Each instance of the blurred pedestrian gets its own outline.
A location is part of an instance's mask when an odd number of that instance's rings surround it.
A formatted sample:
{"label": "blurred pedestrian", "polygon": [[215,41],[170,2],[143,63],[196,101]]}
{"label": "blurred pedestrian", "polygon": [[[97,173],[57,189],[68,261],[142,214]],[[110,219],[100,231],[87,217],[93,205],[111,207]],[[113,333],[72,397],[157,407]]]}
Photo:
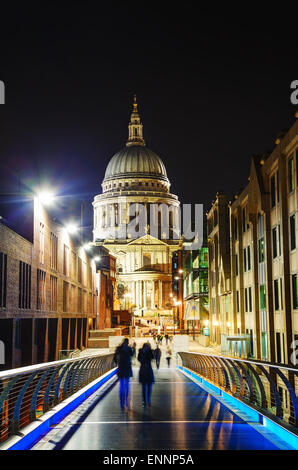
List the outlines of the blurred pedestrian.
{"label": "blurred pedestrian", "polygon": [[157,344],[156,350],[155,348],[154,353],[154,355],[156,363],[156,366],[158,370],[160,366],[161,353],[162,355],[161,350]]}
{"label": "blurred pedestrian", "polygon": [[152,386],[154,382],[154,376],[152,367],[151,362],[154,358],[154,355],[149,342],[144,344],[138,354],[138,359],[141,364],[139,374],[139,381],[142,385],[142,389],[143,405],[145,407],[148,405],[150,408],[151,402]]}
{"label": "blurred pedestrian", "polygon": [[122,409],[129,406],[128,400],[129,398],[129,385],[130,377],[133,376],[131,364],[131,359],[133,355],[133,349],[129,346],[127,337],[125,338],[120,346],[118,346],[115,352],[114,359],[115,362],[118,367],[117,375],[118,375],[120,383],[119,391],[120,405]]}
{"label": "blurred pedestrian", "polygon": [[166,359],[168,363],[168,369],[170,366],[171,359],[172,355],[172,352],[170,348],[171,347],[168,347],[166,352],[167,356],[166,354]]}

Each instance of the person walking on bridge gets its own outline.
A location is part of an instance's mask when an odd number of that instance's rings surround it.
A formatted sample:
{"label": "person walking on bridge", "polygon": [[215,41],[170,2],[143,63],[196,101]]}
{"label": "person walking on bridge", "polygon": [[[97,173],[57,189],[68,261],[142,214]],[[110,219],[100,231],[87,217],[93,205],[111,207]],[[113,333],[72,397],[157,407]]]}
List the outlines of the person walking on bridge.
{"label": "person walking on bridge", "polygon": [[150,408],[151,402],[152,386],[154,382],[154,376],[152,367],[151,362],[154,358],[154,355],[149,342],[144,344],[140,350],[138,355],[138,359],[141,364],[139,374],[139,381],[142,385],[142,389],[143,405],[145,407],[148,405]]}
{"label": "person walking on bridge", "polygon": [[129,346],[127,337],[119,347],[115,350],[114,360],[118,367],[117,375],[118,375],[120,383],[119,393],[120,403],[120,407],[123,409],[129,406],[128,400],[129,396],[129,385],[130,377],[133,376],[131,364],[131,359],[134,353],[132,348]]}
{"label": "person walking on bridge", "polygon": [[172,352],[169,346],[167,348],[166,355],[167,353],[166,358],[166,359],[168,363],[168,369],[170,366],[170,364],[172,356]]}
{"label": "person walking on bridge", "polygon": [[156,350],[155,348],[154,353],[154,355],[156,363],[156,366],[158,370],[160,366],[161,353],[162,355],[161,350],[157,344]]}

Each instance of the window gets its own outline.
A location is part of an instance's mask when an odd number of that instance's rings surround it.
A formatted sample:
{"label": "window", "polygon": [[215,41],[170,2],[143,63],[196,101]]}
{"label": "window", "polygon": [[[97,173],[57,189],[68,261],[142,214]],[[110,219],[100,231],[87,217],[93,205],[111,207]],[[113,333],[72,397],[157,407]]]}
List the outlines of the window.
{"label": "window", "polygon": [[235,257],[235,271],[237,277],[239,273],[238,262],[238,254],[236,254]]}
{"label": "window", "polygon": [[73,250],[71,253],[71,279],[75,281],[76,279],[76,263],[77,257],[75,252]]}
{"label": "window", "polygon": [[31,307],[31,266],[28,264],[21,261],[20,260],[19,267],[19,308],[22,309],[30,309]]}
{"label": "window", "polygon": [[82,262],[81,258],[78,258],[78,282],[81,283],[82,283]]}
{"label": "window", "polygon": [[280,278],[280,308],[283,309],[283,289],[282,278]]}
{"label": "window", "polygon": [[39,250],[39,262],[40,264],[44,264],[44,257],[45,239],[45,231],[44,224],[42,223],[40,223],[40,236],[39,243],[40,241]]}
{"label": "window", "polygon": [[290,194],[294,189],[294,157],[293,155],[289,158],[288,163],[288,190]]}
{"label": "window", "polygon": [[51,233],[50,240],[50,265],[51,269],[56,270],[57,270],[57,264],[58,246],[58,240],[57,236],[53,233]]}
{"label": "window", "polygon": [[264,242],[264,237],[263,237],[261,238],[260,238],[258,242],[259,254],[259,263],[264,262],[265,249]]}
{"label": "window", "polygon": [[64,244],[63,255],[63,274],[67,276],[69,276],[69,250],[68,246]]}
{"label": "window", "polygon": [[298,309],[298,276],[297,274],[293,274],[295,275],[292,275],[292,297],[293,309]]}
{"label": "window", "polygon": [[245,312],[249,311],[248,310],[248,296],[247,289],[246,287],[244,292],[245,294]]}
{"label": "window", "polygon": [[296,249],[296,227],[295,218],[295,214],[294,214],[290,216],[290,249],[292,250]]}
{"label": "window", "polygon": [[237,217],[235,217],[234,222],[234,232],[235,240],[239,239],[238,238],[238,224]]}
{"label": "window", "polygon": [[50,301],[50,310],[53,311],[57,311],[57,277],[56,277],[52,275],[50,277],[50,296],[51,294]]}
{"label": "window", "polygon": [[6,306],[7,285],[7,254],[1,253],[0,251],[0,308],[5,308]]}
{"label": "window", "polygon": [[277,279],[275,279],[274,282],[274,300],[275,310],[279,311],[279,284]]}
{"label": "window", "polygon": [[245,247],[243,252],[244,268],[244,272],[248,271],[247,270],[247,251]]}
{"label": "window", "polygon": [[248,295],[249,299],[249,312],[252,312],[252,289],[253,288],[249,287],[248,291],[249,297]]}
{"label": "window", "polygon": [[280,224],[278,224],[278,253],[280,257],[281,255],[281,235]]}
{"label": "window", "polygon": [[281,363],[282,360],[281,355],[281,343],[280,334],[278,331],[276,334],[276,354],[277,362],[280,363]]}
{"label": "window", "polygon": [[246,230],[246,207],[244,207],[242,211],[242,227],[244,233]]}
{"label": "window", "polygon": [[277,256],[277,227],[274,227],[272,230],[272,246],[273,258],[274,260]]}
{"label": "window", "polygon": [[265,310],[266,308],[266,287],[265,285],[261,285],[260,288],[260,306],[261,310]]}
{"label": "window", "polygon": [[251,257],[250,246],[248,246],[247,249],[247,266],[249,272],[251,268]]}
{"label": "window", "polygon": [[63,281],[63,312],[68,312],[69,310],[69,283],[65,281]]}
{"label": "window", "polygon": [[76,310],[76,286],[72,284],[71,286],[70,293],[71,291],[70,300],[70,310],[73,314]]}
{"label": "window", "polygon": [[78,288],[78,308],[77,312],[80,313],[82,313],[82,289],[80,288]]}
{"label": "window", "polygon": [[236,304],[237,312],[238,314],[240,309],[239,306],[240,308],[239,303],[239,291],[236,291]]}
{"label": "window", "polygon": [[43,271],[39,269],[37,269],[37,304],[36,306],[37,310],[45,310],[46,306],[46,272]]}
{"label": "window", "polygon": [[276,190],[277,198],[277,202],[279,202],[279,170],[277,170],[276,175]]}
{"label": "window", "polygon": [[276,203],[276,192],[275,177],[275,173],[272,177],[271,175],[270,187],[271,185],[271,206],[272,208],[275,207]]}

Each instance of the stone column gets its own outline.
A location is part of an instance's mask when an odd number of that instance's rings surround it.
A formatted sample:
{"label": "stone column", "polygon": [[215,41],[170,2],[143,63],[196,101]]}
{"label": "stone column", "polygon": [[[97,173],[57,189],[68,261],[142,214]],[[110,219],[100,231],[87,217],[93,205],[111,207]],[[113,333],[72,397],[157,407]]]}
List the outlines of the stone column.
{"label": "stone column", "polygon": [[155,307],[155,282],[153,279],[152,284],[151,299],[151,309],[154,309]]}
{"label": "stone column", "polygon": [[140,280],[138,281],[139,287],[139,299],[138,297],[139,308],[143,307],[142,306],[142,281]]}
{"label": "stone column", "polygon": [[158,281],[158,290],[159,298],[158,307],[161,308],[162,308],[162,281]]}
{"label": "stone column", "polygon": [[147,281],[143,281],[143,307],[146,308],[147,308]]}

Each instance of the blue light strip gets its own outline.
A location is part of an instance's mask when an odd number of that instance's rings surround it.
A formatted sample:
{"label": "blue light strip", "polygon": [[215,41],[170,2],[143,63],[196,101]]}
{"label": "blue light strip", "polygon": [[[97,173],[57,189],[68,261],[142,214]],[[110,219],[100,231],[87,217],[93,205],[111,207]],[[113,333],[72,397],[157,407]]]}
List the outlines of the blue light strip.
{"label": "blue light strip", "polygon": [[[208,392],[209,389],[212,395],[218,395],[223,398],[233,407],[246,414],[250,420],[247,424],[261,423],[262,427],[276,435],[278,439],[284,441],[298,451],[298,436],[272,420],[258,411],[255,410],[235,397],[225,392],[212,384],[211,383],[194,372],[182,366],[177,366],[178,369],[197,382],[201,383]],[[263,434],[265,438],[267,434]]]}
{"label": "blue light strip", "polygon": [[[7,449],[9,450],[28,450],[45,434],[50,430],[50,427],[60,422],[64,417],[70,413],[92,394],[105,384],[109,380],[117,373],[117,369],[113,369],[110,373],[106,375],[100,380],[79,395],[73,400],[68,403],[61,409],[44,421],[37,427],[31,431],[23,437],[16,443]],[[59,405],[63,405],[62,401]]]}

